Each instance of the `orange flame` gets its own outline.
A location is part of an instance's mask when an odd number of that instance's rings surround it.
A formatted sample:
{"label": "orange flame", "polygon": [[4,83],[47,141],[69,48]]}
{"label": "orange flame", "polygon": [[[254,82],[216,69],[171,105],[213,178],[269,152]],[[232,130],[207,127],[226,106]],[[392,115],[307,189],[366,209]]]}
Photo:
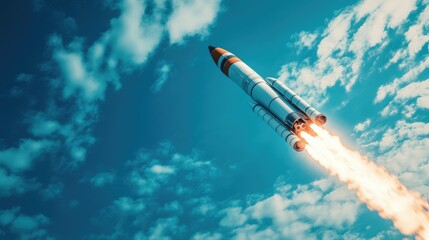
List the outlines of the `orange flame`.
{"label": "orange flame", "polygon": [[322,166],[328,170],[329,174],[335,176],[341,181],[347,184],[348,188],[354,190],[361,201],[367,204],[368,208],[378,211],[380,216],[392,220],[396,228],[400,230],[404,235],[416,234],[418,239],[429,240],[429,204],[416,192],[409,190],[399,181],[397,177],[388,173],[386,169],[375,164],[359,153],[351,150],[345,147],[337,136],[333,136],[327,131],[313,124],[310,126],[318,135],[314,137],[303,131],[301,136],[309,143],[306,149],[310,156]]}

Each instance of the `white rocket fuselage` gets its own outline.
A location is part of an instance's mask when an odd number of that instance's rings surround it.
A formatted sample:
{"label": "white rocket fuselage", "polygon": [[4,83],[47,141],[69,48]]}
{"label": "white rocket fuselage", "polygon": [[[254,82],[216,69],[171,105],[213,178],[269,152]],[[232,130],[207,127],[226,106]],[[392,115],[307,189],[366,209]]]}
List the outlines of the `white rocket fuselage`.
{"label": "white rocket fuselage", "polygon": [[209,50],[214,61],[221,70],[226,75],[249,95],[256,103],[252,105],[252,109],[260,116],[297,151],[302,151],[305,147],[305,142],[298,137],[300,132],[308,128],[308,123],[314,122],[318,125],[323,125],[326,121],[326,117],[321,114],[283,84],[275,79],[269,78],[265,80],[247,65],[231,53],[221,48],[209,46]]}

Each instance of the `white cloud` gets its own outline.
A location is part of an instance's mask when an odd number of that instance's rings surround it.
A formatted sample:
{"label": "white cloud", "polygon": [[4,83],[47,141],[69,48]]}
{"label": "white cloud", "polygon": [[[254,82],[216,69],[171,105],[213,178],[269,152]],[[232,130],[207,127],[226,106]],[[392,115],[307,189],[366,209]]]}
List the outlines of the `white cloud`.
{"label": "white cloud", "polygon": [[197,215],[207,216],[211,214],[216,210],[216,206],[214,201],[211,198],[207,197],[201,197],[197,198],[193,198],[186,202],[194,207],[193,208],[192,214],[193,213]]}
{"label": "white cloud", "polygon": [[30,181],[30,182],[20,175],[13,174],[7,171],[3,168],[0,168],[0,196],[8,196],[14,194],[20,194],[35,188],[37,184],[36,185]]}
{"label": "white cloud", "polygon": [[46,119],[44,118],[46,117],[41,114],[36,114],[29,120],[31,123],[30,130],[31,134],[38,137],[50,135],[58,131],[61,126],[60,125],[57,121]]}
{"label": "white cloud", "polygon": [[155,93],[160,92],[160,91],[167,81],[171,70],[171,65],[167,64],[163,64],[159,69],[158,67],[158,74],[159,76],[152,87]]}
{"label": "white cloud", "polygon": [[156,225],[150,230],[150,234],[148,237],[149,240],[165,239],[165,240],[174,238],[169,237],[173,235],[172,233],[176,232],[178,229],[178,219],[174,217],[171,218],[166,218],[157,220]]}
{"label": "white cloud", "polygon": [[0,210],[0,223],[5,230],[8,229],[12,233],[19,236],[19,239],[27,240],[28,239],[51,239],[48,232],[45,228],[50,223],[50,219],[43,214],[39,214],[32,216],[27,215],[20,213],[20,208],[12,208],[5,210]]}
{"label": "white cloud", "polygon": [[[215,175],[217,170],[210,161],[204,159],[196,152],[186,155],[170,151],[165,151],[166,147],[172,150],[171,143],[162,142],[155,152],[162,155],[162,158],[153,158],[154,153],[143,150],[139,151],[136,158],[128,162],[127,165],[133,167],[130,172],[126,177],[136,193],[143,196],[149,196],[155,194],[163,186],[175,179],[177,177],[185,176],[188,181],[201,182],[202,185],[205,179],[209,178]],[[175,185],[174,191],[178,194],[186,194],[190,191],[195,191],[194,187]],[[212,190],[207,186],[202,188],[200,193],[203,194]],[[161,189],[165,191],[167,189],[163,188]]]}
{"label": "white cloud", "polygon": [[242,225],[246,222],[247,218],[247,215],[242,212],[242,208],[240,207],[232,207],[224,210],[226,215],[221,219],[220,224],[221,226],[230,227],[234,227]]}
{"label": "white cloud", "polygon": [[[170,35],[172,43],[182,42],[187,36],[204,35],[208,33],[208,26],[212,24],[220,8],[220,0],[203,1],[199,0],[185,1],[171,0],[172,10],[167,7],[168,3],[164,1],[157,1],[150,3],[144,0],[122,0],[115,3],[120,15],[110,21],[110,26],[95,42],[87,44],[83,38],[75,37],[67,44],[63,43],[63,39],[58,35],[52,35],[49,39],[48,43],[52,51],[52,62],[47,68],[58,74],[56,78],[50,78],[51,89],[47,91],[47,105],[45,110],[39,113],[29,122],[31,135],[46,138],[37,141],[41,143],[55,139],[63,145],[61,149],[68,152],[68,156],[64,156],[64,165],[76,167],[86,159],[88,147],[96,141],[92,135],[93,125],[97,120],[99,106],[105,95],[106,90],[111,83],[117,89],[121,87],[120,76],[128,73],[145,63],[164,38]],[[24,168],[31,165],[31,157],[19,150],[29,147],[29,140],[23,140],[20,147],[3,150],[0,154],[0,162],[9,167]],[[11,154],[17,156],[18,152],[22,156],[14,162],[3,160]],[[25,74],[20,74],[17,79],[22,82],[31,80],[31,75]],[[162,76],[155,89],[160,89],[167,78]],[[164,67],[159,71],[168,76],[169,68]],[[187,24],[182,24],[184,19],[192,20]],[[61,97],[54,93],[63,92]],[[150,4],[151,11],[146,10]],[[64,105],[68,110],[64,112]]]}
{"label": "white cloud", "polygon": [[405,114],[408,118],[412,116],[415,112],[416,111],[416,107],[425,109],[429,108],[429,79],[428,79],[421,82],[413,82],[398,90],[394,100],[400,104],[404,102],[403,100],[413,99],[416,98],[416,105],[408,103],[405,107],[405,111],[406,110],[412,114]]}
{"label": "white cloud", "polygon": [[208,27],[215,19],[220,9],[220,4],[221,0],[173,0],[173,12],[170,17],[167,23],[167,28],[169,33],[170,43],[181,43],[185,37],[189,36],[200,35],[205,36],[208,32]]}
{"label": "white cloud", "polygon": [[429,109],[429,96],[421,96],[423,97],[419,97],[417,100],[417,102],[416,102],[418,107],[422,108]]}
{"label": "white cloud", "polygon": [[113,182],[115,179],[115,173],[113,172],[102,172],[98,173],[89,180],[90,183],[95,187],[102,187],[109,184],[113,183]]}
{"label": "white cloud", "polygon": [[408,53],[411,57],[415,57],[415,56],[429,40],[429,34],[425,34],[425,28],[426,30],[429,26],[429,8],[427,5],[426,7],[420,14],[418,18],[418,20],[416,24],[409,27],[408,31],[405,34],[406,39],[408,42]]}
{"label": "white cloud", "polygon": [[[425,109],[429,108],[428,100],[429,92],[429,79],[419,82],[413,82],[406,85],[401,83],[401,87],[398,85],[392,85],[389,87],[395,95],[393,99],[383,109],[380,114],[383,116],[389,116],[394,115],[399,112],[398,109],[403,109],[402,113],[408,118],[414,115],[418,107],[419,108]],[[384,86],[379,89],[379,94],[382,89],[387,89]],[[410,100],[414,100],[415,98],[415,103],[410,102]]]}
{"label": "white cloud", "polygon": [[300,32],[298,35],[298,40],[295,44],[299,49],[308,48],[314,47],[313,46],[317,38],[318,34],[316,33],[304,32]]}
{"label": "white cloud", "polygon": [[123,0],[120,4],[121,14],[118,18],[111,20],[111,29],[105,33],[105,38],[101,39],[101,43],[98,47],[103,50],[110,45],[113,47],[113,52],[111,57],[107,56],[114,66],[116,65],[118,60],[122,60],[126,64],[141,64],[145,62],[150,54],[156,49],[162,38],[164,29],[157,14],[165,10],[162,7],[155,5],[153,11],[156,13],[152,16],[145,15],[146,1],[140,0]]}
{"label": "white cloud", "polygon": [[375,99],[375,103],[378,103],[382,101],[388,96],[395,94],[398,87],[416,79],[421,73],[429,67],[429,57],[426,57],[426,58],[419,62],[414,66],[413,66],[404,74],[399,78],[394,79],[394,81],[390,83],[384,85],[379,88]]}
{"label": "white cloud", "polygon": [[[377,57],[385,49],[389,42],[388,32],[398,32],[400,35],[400,29],[407,20],[408,15],[416,8],[416,1],[409,1],[405,2],[398,0],[391,1],[387,0],[381,0],[377,1],[365,0],[354,6],[349,7],[339,12],[335,18],[329,22],[327,28],[323,31],[321,41],[314,43],[313,50],[317,51],[317,59],[311,62],[301,61],[284,65],[279,73],[279,79],[283,81],[288,80],[287,84],[299,94],[303,95],[308,100],[316,105],[322,105],[328,100],[327,91],[334,86],[338,84],[349,92],[359,78],[362,67],[367,62],[373,61],[368,59]],[[301,34],[308,34],[305,31]]]}
{"label": "white cloud", "polygon": [[154,165],[150,168],[153,173],[158,174],[173,174],[175,172],[174,168],[173,168],[169,166],[158,165]]}
{"label": "white cloud", "polygon": [[348,32],[350,27],[350,23],[352,16],[348,11],[343,11],[345,12],[340,14],[329,23],[328,27],[323,34],[324,38],[320,42],[317,47],[317,54],[319,58],[323,59],[329,57],[335,50],[339,50],[341,55],[346,49],[348,38]]}
{"label": "white cloud", "polygon": [[85,64],[83,61],[83,57],[81,52],[71,52],[63,50],[59,50],[54,53],[54,58],[59,65],[63,75],[67,82],[65,85],[63,92],[63,97],[68,98],[72,97],[76,92],[83,95],[82,96],[89,101],[92,100],[103,98],[104,93],[106,85],[102,79],[96,79],[86,68]]}
{"label": "white cloud", "polygon": [[[360,204],[355,195],[344,186],[340,186],[331,179],[322,179],[306,185],[301,185],[293,186],[280,184],[276,187],[281,193],[281,195],[277,193],[267,198],[261,200],[243,210],[239,207],[231,207],[224,210],[225,216],[221,220],[220,225],[234,229],[234,239],[289,239],[293,238],[308,239],[317,239],[317,233],[333,228],[340,232],[343,232],[356,221]],[[273,223],[267,225],[262,223],[269,221]],[[257,225],[253,224],[256,220]]]}
{"label": "white cloud", "polygon": [[15,172],[20,172],[28,170],[33,164],[34,160],[40,157],[44,153],[55,147],[55,143],[51,141],[45,140],[39,140],[27,139],[22,141],[18,148],[13,148],[5,149],[0,151],[0,165],[7,167],[10,171]]}
{"label": "white cloud", "polygon": [[132,214],[139,213],[145,209],[145,204],[143,199],[135,199],[128,197],[123,197],[116,199],[114,202],[114,206],[118,209],[121,214],[127,214],[131,213]]}
{"label": "white cloud", "polygon": [[363,122],[359,123],[354,127],[354,131],[357,132],[361,132],[368,128],[370,126],[371,122],[371,120],[369,119],[367,119]]}
{"label": "white cloud", "polygon": [[[382,132],[381,138],[378,134],[370,135],[361,145],[370,142],[376,143],[372,149],[374,157],[379,164],[386,167],[392,173],[399,176],[400,180],[407,186],[424,194],[429,194],[429,188],[426,183],[429,170],[429,160],[427,157],[427,150],[429,147],[429,123],[423,122],[412,122],[401,120],[397,121],[392,121],[393,126],[389,125],[388,129]],[[375,131],[380,126],[373,126],[373,129],[369,129],[368,133]]]}
{"label": "white cloud", "polygon": [[[244,226],[233,230],[235,236],[231,239],[238,240],[248,240],[246,239],[259,240],[271,239],[274,240],[279,239],[284,239],[277,232],[270,228],[267,228],[262,230],[258,230],[259,225],[253,224],[248,224]],[[294,224],[294,229],[299,229],[300,227],[301,226],[295,225]],[[312,239],[310,238],[305,238],[308,239]]]}
{"label": "white cloud", "polygon": [[[113,218],[122,220],[116,222],[110,234],[92,237],[96,239],[104,239],[109,237],[125,239],[185,239],[206,237],[215,240],[224,235],[212,232],[208,229],[198,227],[208,223],[213,224],[220,216],[219,202],[212,199],[210,194],[212,190],[213,176],[217,169],[211,162],[204,159],[196,150],[189,154],[178,153],[171,142],[165,141],[160,143],[159,148],[152,150],[141,149],[137,152],[136,157],[125,164],[125,169],[117,169],[115,178],[124,179],[127,193],[123,197],[117,198],[103,210],[97,221],[101,221]],[[187,224],[193,222],[197,224]]]}

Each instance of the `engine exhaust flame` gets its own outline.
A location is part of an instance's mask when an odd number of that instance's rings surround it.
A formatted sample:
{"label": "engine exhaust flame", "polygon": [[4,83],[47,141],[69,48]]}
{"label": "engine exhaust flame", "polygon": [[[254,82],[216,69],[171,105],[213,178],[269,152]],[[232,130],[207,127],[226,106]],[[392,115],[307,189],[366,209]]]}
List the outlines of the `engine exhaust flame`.
{"label": "engine exhaust flame", "polygon": [[378,211],[380,216],[392,220],[396,228],[406,235],[416,234],[417,239],[422,239],[429,240],[429,204],[416,192],[409,190],[400,182],[396,176],[390,174],[382,167],[378,166],[357,152],[347,148],[340,142],[339,137],[331,135],[329,132],[313,124],[311,127],[317,134],[316,138],[305,132],[301,132],[301,136],[309,143],[306,149],[311,157],[328,170],[329,174],[335,176],[341,181],[347,184],[348,188],[354,190],[357,194],[358,198],[367,205],[370,209]]}

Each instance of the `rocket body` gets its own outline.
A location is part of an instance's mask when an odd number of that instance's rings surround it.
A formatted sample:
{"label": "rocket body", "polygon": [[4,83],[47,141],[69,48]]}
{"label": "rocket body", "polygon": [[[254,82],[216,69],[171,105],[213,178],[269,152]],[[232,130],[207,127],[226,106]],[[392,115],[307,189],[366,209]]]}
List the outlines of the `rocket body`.
{"label": "rocket body", "polygon": [[308,128],[309,124],[314,122],[318,125],[323,125],[326,121],[326,117],[311,106],[281,82],[271,78],[264,79],[245,63],[231,53],[221,48],[209,46],[209,50],[215,63],[221,70],[228,77],[253,99],[252,110],[271,126],[290,145],[297,151],[302,151],[305,147],[305,141],[299,137],[299,133]]}

